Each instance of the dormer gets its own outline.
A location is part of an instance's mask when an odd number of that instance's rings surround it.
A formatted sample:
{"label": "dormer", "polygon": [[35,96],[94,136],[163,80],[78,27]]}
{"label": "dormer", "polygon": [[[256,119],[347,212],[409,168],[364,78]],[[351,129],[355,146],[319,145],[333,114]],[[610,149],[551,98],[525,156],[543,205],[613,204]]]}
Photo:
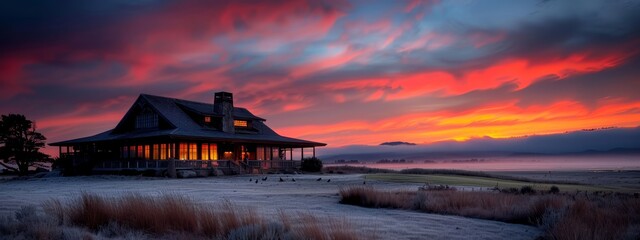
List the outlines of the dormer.
{"label": "dormer", "polygon": [[145,108],[141,111],[136,114],[135,119],[135,129],[151,129],[158,128],[159,123],[158,122],[158,116],[154,111],[147,107],[148,108]]}
{"label": "dormer", "polygon": [[114,133],[120,133],[136,131],[141,131],[159,129],[165,129],[176,128],[162,116],[157,111],[152,105],[147,102],[145,98],[141,96],[136,101],[136,102],[129,110],[113,130]]}

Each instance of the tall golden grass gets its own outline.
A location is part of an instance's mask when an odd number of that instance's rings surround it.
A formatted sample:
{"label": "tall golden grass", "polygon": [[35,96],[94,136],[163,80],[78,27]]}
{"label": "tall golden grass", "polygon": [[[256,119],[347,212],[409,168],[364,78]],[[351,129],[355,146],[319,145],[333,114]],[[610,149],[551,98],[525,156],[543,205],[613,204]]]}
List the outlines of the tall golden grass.
{"label": "tall golden grass", "polygon": [[615,195],[601,196],[585,193],[576,195],[538,194],[513,194],[489,192],[449,191],[380,191],[368,186],[354,186],[340,189],[341,203],[374,208],[392,208],[409,209],[431,213],[454,215],[476,218],[539,226],[546,230],[548,239],[640,239],[640,199],[627,195]]}
{"label": "tall golden grass", "polygon": [[207,206],[198,205],[188,198],[176,195],[166,194],[154,197],[132,194],[120,197],[110,198],[87,193],[83,193],[78,199],[64,203],[58,200],[51,200],[44,203],[43,208],[46,214],[57,221],[59,225],[80,226],[89,229],[95,233],[117,226],[118,229],[126,229],[156,236],[164,236],[168,235],[184,239],[202,238],[225,239],[312,239],[325,240],[334,239],[339,240],[360,239],[359,234],[348,224],[343,221],[326,218],[321,221],[316,217],[309,214],[301,214],[297,216],[292,216],[281,211],[273,218],[266,219],[257,214],[255,210],[236,206],[227,201]]}

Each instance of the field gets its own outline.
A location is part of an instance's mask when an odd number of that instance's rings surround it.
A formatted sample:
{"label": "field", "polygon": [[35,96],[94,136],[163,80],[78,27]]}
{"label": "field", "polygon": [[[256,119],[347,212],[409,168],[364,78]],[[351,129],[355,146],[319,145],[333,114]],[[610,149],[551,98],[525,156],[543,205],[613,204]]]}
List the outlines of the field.
{"label": "field", "polygon": [[[199,206],[217,206],[220,202],[228,201],[241,208],[250,208],[265,219],[278,219],[281,211],[294,216],[300,214],[309,214],[322,219],[334,219],[350,223],[360,236],[368,236],[372,234],[379,239],[467,239],[471,236],[476,239],[533,239],[543,234],[538,227],[456,216],[432,214],[396,209],[372,209],[349,205],[340,204],[339,190],[344,187],[365,185],[387,190],[415,190],[422,184],[410,183],[399,183],[366,179],[361,174],[325,175],[274,175],[221,177],[186,179],[173,179],[117,176],[100,176],[49,178],[22,180],[10,180],[0,182],[0,216],[14,216],[16,211],[26,205],[34,205],[41,211],[42,203],[50,199],[58,199],[63,202],[74,201],[84,192],[107,197],[119,197],[134,193],[146,196],[161,196],[168,193],[186,197]],[[262,177],[267,177],[267,181],[262,181]],[[281,176],[285,182],[278,181]],[[257,178],[261,179],[255,184]]]}
{"label": "field", "polygon": [[639,191],[640,189],[626,186],[596,185],[557,183],[546,183],[522,181],[488,177],[469,176],[465,176],[449,174],[410,174],[388,173],[366,174],[365,179],[370,179],[400,183],[425,183],[439,185],[444,185],[487,188],[493,188],[495,187],[503,189],[508,188],[519,188],[523,186],[531,186],[537,190],[549,190],[551,186],[556,186],[562,191],[570,192],[581,191],[586,191],[593,192],[597,191],[610,192],[624,192],[631,193]]}
{"label": "field", "polygon": [[[579,191],[611,196],[611,192],[624,192],[628,196],[640,191],[636,172],[554,173],[551,178],[548,173],[503,173],[465,172],[450,170],[411,170],[422,174],[415,174],[356,168],[358,169],[334,169],[334,173],[350,170],[351,174],[253,175],[183,179],[154,178],[130,176],[98,176],[35,178],[18,180],[0,180],[0,216],[17,216],[16,212],[25,206],[34,206],[39,212],[43,212],[43,203],[53,199],[65,204],[72,203],[84,194],[116,200],[134,194],[143,198],[160,199],[167,195],[179,197],[197,208],[210,209],[215,212],[224,202],[232,203],[235,208],[250,212],[263,222],[281,222],[282,215],[293,216],[313,216],[321,226],[339,222],[351,226],[347,230],[362,238],[395,239],[467,239],[472,236],[476,239],[533,239],[545,235],[545,230],[535,224],[524,224],[519,220],[506,220],[502,217],[489,217],[471,218],[475,215],[457,214],[448,214],[449,210],[440,212],[435,210],[418,211],[402,204],[415,202],[415,193],[404,197],[394,194],[388,199],[395,199],[399,207],[370,208],[341,204],[340,190],[356,187],[364,187],[390,193],[397,192],[415,192],[426,183],[432,186],[447,185],[454,186],[460,191],[482,191],[490,194],[489,189],[496,187],[503,189],[519,189],[523,186],[532,186],[535,190],[548,191],[552,185],[559,187],[561,193],[575,194]],[[516,205],[530,203],[524,195],[515,195],[512,200],[525,201]],[[305,221],[293,221],[291,229],[304,228]],[[446,192],[441,195],[448,198]]]}

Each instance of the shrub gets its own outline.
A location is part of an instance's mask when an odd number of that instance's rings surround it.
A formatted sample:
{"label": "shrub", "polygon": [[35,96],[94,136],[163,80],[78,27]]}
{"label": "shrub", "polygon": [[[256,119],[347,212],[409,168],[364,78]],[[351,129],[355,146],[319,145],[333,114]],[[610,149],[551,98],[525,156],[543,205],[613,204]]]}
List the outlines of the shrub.
{"label": "shrub", "polygon": [[147,169],[142,172],[142,176],[149,177],[155,177],[159,175],[157,171],[153,169]]}
{"label": "shrub", "polygon": [[318,172],[322,170],[323,164],[321,160],[315,157],[311,157],[313,158],[306,158],[302,160],[301,170],[309,172]]}
{"label": "shrub", "polygon": [[560,191],[559,188],[557,186],[554,185],[550,187],[549,193],[554,194],[560,193],[558,192]]}
{"label": "shrub", "polygon": [[520,193],[523,194],[534,194],[535,192],[535,191],[532,186],[522,186],[520,189]]}
{"label": "shrub", "polygon": [[137,176],[141,174],[138,170],[134,169],[123,169],[119,171],[118,175],[129,176]]}

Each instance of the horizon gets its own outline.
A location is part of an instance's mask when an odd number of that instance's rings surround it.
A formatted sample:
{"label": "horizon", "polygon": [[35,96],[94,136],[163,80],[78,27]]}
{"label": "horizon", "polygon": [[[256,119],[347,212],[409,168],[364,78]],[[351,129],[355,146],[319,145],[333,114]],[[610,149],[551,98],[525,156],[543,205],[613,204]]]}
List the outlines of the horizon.
{"label": "horizon", "polygon": [[[214,91],[233,92],[236,104],[267,120],[267,124],[281,135],[327,143],[329,149],[355,145],[377,145],[384,142],[402,141],[425,145],[450,141],[469,142],[479,139],[508,139],[534,135],[542,136],[610,127],[625,129],[640,127],[640,50],[636,47],[640,41],[640,2],[583,1],[579,2],[522,1],[505,4],[491,1],[473,2],[439,1],[373,2],[351,1],[214,2],[114,1],[69,1],[33,4],[27,1],[2,2],[0,22],[3,37],[0,41],[0,114],[20,113],[34,121],[49,143],[94,135],[114,128],[141,93],[212,103]],[[57,147],[46,147],[43,152],[57,156]]]}

